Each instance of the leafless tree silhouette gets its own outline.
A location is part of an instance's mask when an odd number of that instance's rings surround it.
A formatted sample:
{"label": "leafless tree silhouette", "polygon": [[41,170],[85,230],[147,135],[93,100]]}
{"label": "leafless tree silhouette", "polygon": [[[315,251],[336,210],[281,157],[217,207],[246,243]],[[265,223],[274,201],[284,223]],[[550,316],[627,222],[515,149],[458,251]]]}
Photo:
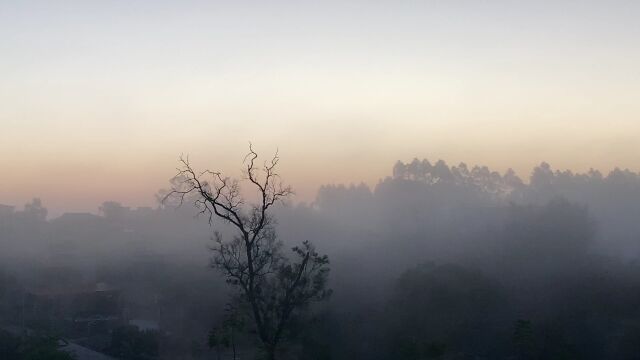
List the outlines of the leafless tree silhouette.
{"label": "leafless tree silhouette", "polygon": [[293,248],[293,257],[288,257],[284,255],[274,227],[276,221],[270,213],[272,207],[294,193],[290,187],[283,184],[276,170],[279,160],[278,152],[271,160],[264,162],[262,167],[257,166],[258,155],[250,144],[249,151],[244,160],[244,180],[257,190],[260,199],[255,203],[248,203],[241,193],[239,180],[226,177],[221,173],[208,170],[196,172],[186,157],[181,157],[178,172],[174,179],[171,191],[165,196],[165,200],[172,198],[180,204],[191,200],[201,213],[207,216],[211,225],[216,218],[233,225],[237,233],[230,239],[224,239],[220,232],[215,232],[215,244],[212,248],[214,254],[211,265],[223,273],[227,282],[239,290],[238,300],[246,305],[256,327],[257,333],[269,360],[275,359],[292,317],[313,302],[322,300],[330,295],[331,290],[327,289],[328,257],[317,253],[313,245],[307,241]]}

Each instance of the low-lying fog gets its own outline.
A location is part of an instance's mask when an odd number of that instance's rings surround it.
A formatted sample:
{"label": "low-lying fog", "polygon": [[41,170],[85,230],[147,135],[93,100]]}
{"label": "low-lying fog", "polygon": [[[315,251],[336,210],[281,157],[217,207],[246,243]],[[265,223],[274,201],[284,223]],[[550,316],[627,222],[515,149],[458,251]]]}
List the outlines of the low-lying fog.
{"label": "low-lying fog", "polygon": [[[288,344],[289,356],[311,359],[634,359],[640,350],[640,177],[638,173],[617,169],[606,175],[594,170],[584,174],[554,170],[544,162],[525,181],[511,171],[501,175],[485,167],[449,166],[443,161],[416,160],[396,163],[391,174],[371,189],[365,185],[329,185],[321,187],[313,204],[280,204],[274,210],[279,238],[289,247],[308,239],[330,259],[330,300],[315,305],[307,320],[294,326]],[[230,226],[216,222],[211,226],[189,203],[177,208],[171,201],[155,208],[128,207],[108,200],[99,206],[99,214],[70,213],[48,220],[46,204],[37,199],[21,208],[0,205],[0,325],[54,333],[105,354],[123,358],[233,358],[228,347],[219,352],[208,343],[208,333],[223,318],[231,289],[218,272],[210,268],[213,229],[220,230],[224,236],[233,236]],[[123,352],[117,339],[124,325],[136,325],[142,335],[135,352]],[[236,341],[239,358],[252,357],[257,346],[249,322]],[[109,292],[108,300],[95,297]]]}

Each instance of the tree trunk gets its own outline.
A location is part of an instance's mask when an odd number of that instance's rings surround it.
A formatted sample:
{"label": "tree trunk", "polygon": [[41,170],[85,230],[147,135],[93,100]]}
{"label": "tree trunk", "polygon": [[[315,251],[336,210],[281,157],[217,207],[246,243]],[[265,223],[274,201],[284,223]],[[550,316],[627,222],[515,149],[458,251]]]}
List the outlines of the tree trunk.
{"label": "tree trunk", "polygon": [[233,360],[236,360],[236,348],[234,334],[234,333],[232,329],[231,335],[231,339],[233,354]]}

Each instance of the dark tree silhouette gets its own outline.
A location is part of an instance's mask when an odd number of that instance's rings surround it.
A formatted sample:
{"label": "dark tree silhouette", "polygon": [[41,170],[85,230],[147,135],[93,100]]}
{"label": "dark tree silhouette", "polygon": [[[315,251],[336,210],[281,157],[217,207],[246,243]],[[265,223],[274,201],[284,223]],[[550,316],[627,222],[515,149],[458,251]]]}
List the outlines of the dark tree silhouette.
{"label": "dark tree silhouette", "polygon": [[215,232],[216,245],[211,249],[215,252],[211,266],[222,272],[228,284],[235,286],[240,292],[236,299],[248,308],[264,350],[268,359],[274,360],[282,341],[285,337],[291,318],[313,302],[325,299],[332,292],[326,288],[329,261],[327,256],[318,254],[308,240],[293,248],[293,259],[284,255],[274,227],[275,221],[270,212],[272,207],[294,193],[290,187],[283,184],[276,170],[279,160],[277,153],[260,168],[256,164],[258,156],[250,144],[249,152],[245,158],[244,180],[257,190],[260,200],[254,204],[249,204],[241,193],[239,180],[223,176],[220,172],[208,171],[196,172],[185,157],[180,158],[181,165],[172,189],[165,198],[177,197],[181,205],[186,199],[192,200],[201,213],[208,216],[210,224],[217,218],[233,226],[237,233],[230,239],[224,239],[220,232]]}
{"label": "dark tree silhouette", "polygon": [[215,348],[216,350],[218,359],[221,359],[220,351],[221,347],[227,348],[231,348],[233,360],[237,360],[236,339],[236,332],[243,330],[245,324],[245,320],[240,311],[231,304],[227,304],[223,321],[219,327],[211,330],[209,334],[208,343],[210,348]]}

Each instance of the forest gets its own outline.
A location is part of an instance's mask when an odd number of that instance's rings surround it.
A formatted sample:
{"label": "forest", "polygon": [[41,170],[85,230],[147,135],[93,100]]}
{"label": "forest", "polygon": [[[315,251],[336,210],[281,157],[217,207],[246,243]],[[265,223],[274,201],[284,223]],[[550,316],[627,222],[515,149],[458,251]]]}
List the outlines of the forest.
{"label": "forest", "polygon": [[[203,183],[200,191],[180,186],[194,183],[187,172],[158,192],[156,207],[133,207],[107,200],[92,213],[67,213],[51,219],[43,202],[37,198],[20,208],[0,204],[0,359],[327,359],[408,360],[437,359],[638,359],[640,346],[640,174],[624,168],[605,173],[594,170],[583,173],[556,170],[543,161],[523,180],[511,169],[502,174],[482,166],[415,160],[390,164],[390,174],[372,187],[362,184],[321,186],[313,203],[296,203],[287,196],[292,189],[268,182],[269,163],[264,173],[247,168],[245,185],[216,174],[218,182]],[[236,252],[251,241],[251,234],[264,244],[255,250],[265,279],[247,277],[246,260]],[[242,216],[241,192],[253,184],[265,184],[261,205]],[[259,282],[255,287],[242,285],[245,280]],[[229,263],[229,257],[240,256],[239,263]],[[265,183],[251,181],[262,173]]]}

